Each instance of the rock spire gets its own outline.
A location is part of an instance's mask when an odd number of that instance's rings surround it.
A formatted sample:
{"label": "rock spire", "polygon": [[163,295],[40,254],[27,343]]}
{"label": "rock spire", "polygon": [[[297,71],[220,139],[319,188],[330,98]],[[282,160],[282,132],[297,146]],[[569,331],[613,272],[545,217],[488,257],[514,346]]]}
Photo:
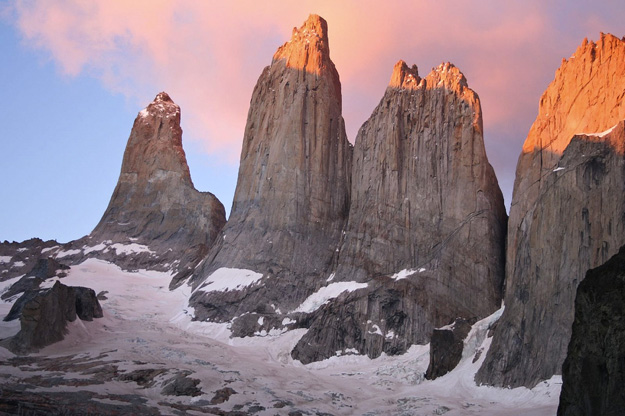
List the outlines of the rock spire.
{"label": "rock spire", "polygon": [[[119,180],[103,217],[87,239],[79,242],[95,246],[102,242],[129,244],[136,243],[150,248],[143,252],[145,264],[141,264],[140,256],[135,255],[127,259],[130,268],[173,266],[173,269],[188,275],[187,262],[196,263],[204,256],[225,222],[225,209],[214,195],[208,192],[198,192],[193,185],[182,144],[182,130],[180,126],[180,109],[165,92],[161,92],[136,118],[124,154]],[[124,259],[112,250],[108,250],[118,263]],[[91,250],[100,257],[106,249],[106,244],[99,250]]]}
{"label": "rock spire", "polygon": [[[200,286],[191,299],[198,319],[229,320],[246,312],[257,311],[271,315],[280,311],[293,310],[327,278],[348,212],[352,148],[347,140],[341,110],[340,78],[330,58],[326,21],[312,14],[300,28],[294,30],[291,40],[278,49],[270,65],[264,69],[253,91],[244,135],[238,180],[230,217],[219,241],[194,278],[195,286]],[[263,276],[263,284],[225,293],[212,291],[202,283],[211,281],[211,275],[223,267],[250,270]],[[252,314],[245,319],[258,320]]]}
{"label": "rock spire", "polygon": [[[466,77],[450,63],[442,64],[421,80],[415,65],[411,68],[400,60],[395,66],[390,83],[380,103],[360,129],[354,147],[351,199],[348,224],[339,250],[333,281],[367,283],[367,288],[339,297],[317,312],[310,329],[296,346],[292,356],[305,362],[327,358],[339,350],[351,348],[375,358],[382,352],[393,354],[404,352],[411,344],[428,342],[434,328],[449,324],[459,317],[468,319],[485,317],[499,308],[504,271],[504,247],[506,216],[502,195],[484,148],[481,109],[478,95],[468,88]],[[336,317],[339,323],[331,328],[325,324]]]}
{"label": "rock spire", "polygon": [[625,105],[625,41],[610,35],[602,35],[597,43],[585,41],[570,59],[564,61],[540,101],[539,114],[528,135],[518,162],[508,230],[505,311],[495,330],[492,346],[476,378],[477,382],[505,386],[533,386],[540,381],[560,373],[571,331],[575,292],[586,271],[603,263],[625,243],[625,221],[622,215],[625,205],[622,189],[625,182],[625,165],[623,160]]}

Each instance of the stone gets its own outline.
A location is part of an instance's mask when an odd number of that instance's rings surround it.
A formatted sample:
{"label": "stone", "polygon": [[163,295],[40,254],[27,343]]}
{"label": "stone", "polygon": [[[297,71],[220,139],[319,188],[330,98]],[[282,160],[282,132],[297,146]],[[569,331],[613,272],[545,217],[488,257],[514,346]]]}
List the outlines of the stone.
{"label": "stone", "polygon": [[24,292],[28,290],[35,290],[47,279],[58,275],[59,277],[64,276],[62,271],[70,269],[70,267],[64,264],[58,262],[52,258],[44,258],[38,260],[31,270],[22,278],[12,285],[0,297],[0,299],[5,300]]}
{"label": "stone", "polygon": [[446,374],[454,369],[458,364],[462,357],[464,346],[464,341],[471,329],[471,323],[461,318],[456,320],[448,326],[434,330],[430,342],[430,362],[425,375],[425,379],[433,380]]}
{"label": "stone", "polygon": [[477,383],[511,387],[531,387],[561,372],[574,318],[574,301],[576,290],[586,271],[607,261],[625,242],[625,230],[623,186],[625,182],[625,164],[623,160],[625,137],[623,122],[625,118],[625,40],[603,34],[597,43],[585,41],[569,60],[564,60],[554,79],[541,98],[538,117],[531,128],[518,163],[508,229],[505,311],[495,330],[492,344],[476,377]]}
{"label": "stone", "polygon": [[42,348],[62,340],[66,334],[68,322],[74,322],[77,316],[82,320],[90,321],[103,316],[101,307],[92,289],[81,287],[68,287],[57,280],[51,289],[27,290],[13,305],[5,321],[20,318],[20,331],[14,336],[1,341],[0,345],[17,354],[26,354],[38,351]]}
{"label": "stone", "polygon": [[44,241],[38,238],[33,238],[22,242],[11,242],[5,241],[0,244],[0,258],[7,258],[11,260],[0,262],[0,282],[4,281],[28,274],[37,266],[38,261],[49,256],[51,251],[60,244],[54,240]]}
{"label": "stone", "polygon": [[200,380],[188,377],[190,373],[186,372],[183,372],[168,380],[161,391],[161,395],[182,396],[197,396],[202,394],[202,390],[196,386],[200,383]]}
{"label": "stone", "polygon": [[216,391],[214,396],[210,401],[210,405],[220,404],[228,401],[233,394],[237,394],[237,392],[233,389],[229,387],[225,387]]}
{"label": "stone", "polygon": [[[294,29],[292,39],[277,50],[270,65],[264,69],[253,91],[244,135],[238,180],[230,217],[219,238],[192,278],[194,288],[199,288],[189,302],[195,308],[196,319],[225,322],[250,311],[263,314],[291,311],[322,285],[328,276],[348,214],[352,148],[347,139],[342,114],[342,101],[339,76],[330,58],[326,21],[312,14],[300,29]],[[262,283],[242,290],[208,291],[201,290],[215,271],[223,267],[250,270],[263,275]]]}
{"label": "stone", "polygon": [[616,255],[599,267],[589,270],[577,288],[574,319],[571,338],[562,370],[562,387],[557,416],[608,415],[621,415],[625,406],[625,396],[622,391],[625,380],[625,305],[625,245]]}
{"label": "stone", "polygon": [[[434,328],[443,326],[458,317],[469,319],[486,317],[499,308],[502,296],[506,215],[502,194],[484,148],[481,108],[477,94],[472,91],[460,70],[451,64],[442,64],[424,78],[420,78],[416,67],[400,61],[395,65],[388,88],[379,104],[359,131],[354,149],[351,198],[348,222],[339,248],[332,281],[367,282],[368,288],[335,298],[311,319],[311,326],[292,352],[293,357],[305,363],[328,358],[345,349],[354,349],[373,358],[382,354],[401,354],[412,345],[428,343]],[[327,322],[336,320],[336,327],[328,328]]]}
{"label": "stone", "polygon": [[[101,245],[102,250],[93,250],[89,254],[105,260],[111,260],[122,267],[133,270],[144,268],[159,270],[173,270],[179,273],[172,282],[175,287],[191,274],[191,269],[204,257],[225,223],[225,208],[212,193],[197,191],[193,185],[182,144],[182,130],[180,126],[180,109],[166,93],[162,92],[136,117],[125,151],[119,180],[103,217],[89,236],[74,243],[73,248],[79,249]],[[116,243],[142,245],[149,249],[121,251],[108,248]],[[81,255],[74,261],[82,261],[85,257]]]}
{"label": "stone", "polygon": [[76,315],[83,321],[91,321],[95,318],[103,318],[103,312],[98,298],[97,298],[94,290],[86,287],[72,287],[76,297]]}

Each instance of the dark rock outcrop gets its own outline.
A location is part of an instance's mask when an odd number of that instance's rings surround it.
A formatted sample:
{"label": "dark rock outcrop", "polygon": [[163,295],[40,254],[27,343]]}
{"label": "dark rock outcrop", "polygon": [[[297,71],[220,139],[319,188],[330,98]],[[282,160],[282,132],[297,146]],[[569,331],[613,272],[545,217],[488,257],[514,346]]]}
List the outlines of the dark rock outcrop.
{"label": "dark rock outcrop", "polygon": [[33,268],[22,278],[8,288],[0,297],[2,300],[6,300],[20,293],[23,293],[28,290],[35,290],[47,279],[55,276],[64,277],[66,272],[63,272],[71,267],[58,262],[52,258],[45,258],[43,259],[39,259]]}
{"label": "dark rock outcrop", "polygon": [[495,330],[493,341],[483,365],[476,376],[476,382],[500,386],[534,386],[540,381],[560,373],[571,333],[576,289],[587,270],[603,263],[625,243],[625,189],[625,134],[623,121],[625,117],[625,41],[603,33],[596,44],[585,41],[568,61],[564,61],[540,101],[539,114],[530,131],[519,159],[510,214],[507,251],[505,311]]}
{"label": "dark rock outcrop", "polygon": [[111,261],[129,270],[145,268],[160,270],[176,270],[178,274],[172,282],[174,286],[190,275],[192,269],[205,255],[225,223],[225,209],[213,193],[196,191],[193,185],[182,144],[182,130],[180,126],[180,109],[166,93],[162,92],[136,117],[125,151],[119,180],[103,217],[90,235],[73,243],[67,248],[82,252],[67,257],[76,261],[92,256]]}
{"label": "dark rock outcrop", "polygon": [[575,301],[575,316],[567,355],[562,370],[563,382],[557,416],[576,416],[621,415],[625,407],[625,393],[623,388],[625,378],[625,245],[618,253],[602,266],[588,271],[583,281],[579,284]]}
{"label": "dark rock outcrop", "polygon": [[[348,213],[352,147],[347,140],[341,110],[341,94],[339,76],[330,58],[326,21],[312,14],[300,29],[294,29],[292,39],[277,50],[270,65],[264,69],[254,89],[244,135],[238,180],[230,217],[219,239],[204,263],[193,276],[194,287],[200,287],[189,302],[195,307],[197,320],[227,321],[248,312],[271,314],[278,310],[286,312],[295,308],[324,282],[330,270]],[[211,281],[211,274],[222,267],[250,270],[263,276],[262,283],[239,290],[213,291],[201,285]]]}
{"label": "dark rock outcrop", "polygon": [[[397,354],[405,352],[411,345],[427,343],[434,328],[443,326],[458,317],[469,319],[486,317],[499,307],[502,295],[506,217],[502,194],[484,149],[481,110],[478,96],[468,86],[465,76],[451,64],[440,65],[425,78],[420,78],[415,67],[410,68],[401,60],[395,67],[390,84],[377,108],[359,131],[354,148],[351,201],[348,224],[339,250],[332,281],[366,282],[366,288],[336,298],[310,318],[310,328],[295,347],[292,356],[304,363],[329,357],[344,349],[355,349],[361,354],[376,357],[382,353]],[[328,327],[327,322],[336,320],[335,325]]]}
{"label": "dark rock outcrop", "polygon": [[13,337],[3,340],[0,344],[15,353],[24,354],[35,352],[44,347],[62,340],[65,334],[68,322],[73,322],[77,317],[83,320],[90,321],[94,318],[99,318],[103,316],[102,311],[94,291],[88,288],[80,287],[69,287],[57,281],[52,288],[48,289],[26,291],[14,304],[5,321],[20,318],[21,330]]}
{"label": "dark rock outcrop", "polygon": [[60,247],[59,243],[53,240],[44,241],[38,238],[34,238],[20,242],[11,242],[5,241],[0,244],[0,282],[24,275],[32,271],[36,266],[38,261],[43,258],[51,255],[54,251]]}
{"label": "dark rock outcrop", "polygon": [[430,343],[430,362],[425,375],[426,379],[433,380],[446,374],[455,368],[461,360],[464,347],[464,341],[471,329],[471,323],[463,319],[457,319],[450,326],[434,329]]}

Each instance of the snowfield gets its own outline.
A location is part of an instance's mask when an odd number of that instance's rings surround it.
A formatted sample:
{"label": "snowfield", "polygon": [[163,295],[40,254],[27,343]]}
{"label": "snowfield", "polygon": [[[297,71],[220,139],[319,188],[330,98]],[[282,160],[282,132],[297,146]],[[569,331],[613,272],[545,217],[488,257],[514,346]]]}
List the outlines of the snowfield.
{"label": "snowfield", "polygon": [[[112,264],[92,258],[71,269],[61,281],[67,285],[92,287],[97,293],[105,291],[107,299],[101,301],[105,317],[90,322],[74,321],[65,339],[33,355],[31,359],[43,361],[53,358],[56,368],[44,364],[17,365],[15,355],[0,347],[0,383],[33,383],[34,377],[62,377],[72,386],[51,384],[36,387],[36,392],[83,391],[97,395],[102,403],[117,403],[115,397],[140,396],[147,406],[155,408],[162,414],[180,414],[181,406],[204,405],[226,411],[237,410],[246,414],[269,415],[286,415],[294,411],[310,414],[357,415],[518,415],[555,415],[562,379],[556,376],[531,390],[525,388],[505,389],[474,385],[473,376],[483,361],[491,341],[487,336],[489,325],[501,315],[502,310],[475,324],[466,341],[463,359],[454,371],[434,381],[424,380],[423,375],[429,363],[429,346],[413,346],[404,356],[383,356],[376,359],[355,355],[338,356],[305,366],[291,358],[290,351],[307,329],[298,329],[275,336],[253,337],[231,339],[228,324],[193,322],[193,309],[186,304],[192,290],[187,285],[169,292],[170,274],[152,271],[126,272]],[[181,372],[199,381],[197,396],[163,396],[161,392],[164,381]],[[225,273],[238,284],[252,284],[261,278],[245,270],[228,269]],[[126,380],[135,373],[155,369],[153,384]],[[16,321],[0,323],[0,337],[4,338],[18,332]],[[312,309],[329,298],[321,290],[315,299],[301,305],[302,310]],[[346,290],[356,290],[355,286],[344,287],[334,283],[327,286],[334,297]],[[93,362],[97,371],[91,373],[79,370],[76,363],[85,361]],[[234,392],[222,403],[215,402],[216,394],[227,387]],[[0,301],[0,313],[3,317],[11,307],[10,303]],[[215,284],[214,291],[234,288],[224,283]],[[474,363],[475,351],[481,351]],[[98,383],[86,383],[97,377]],[[9,285],[1,284],[0,292]]]}

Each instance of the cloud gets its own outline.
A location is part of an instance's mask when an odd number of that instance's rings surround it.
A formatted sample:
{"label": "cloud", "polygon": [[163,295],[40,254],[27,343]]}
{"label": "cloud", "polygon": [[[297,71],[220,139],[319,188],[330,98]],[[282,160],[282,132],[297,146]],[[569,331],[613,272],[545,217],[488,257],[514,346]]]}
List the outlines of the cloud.
{"label": "cloud", "polygon": [[419,65],[422,77],[442,61],[451,61],[465,73],[471,87],[481,96],[487,140],[510,142],[509,154],[499,155],[502,145],[492,146],[496,153],[489,152],[493,165],[513,165],[525,136],[536,113],[538,100],[563,57],[570,55],[585,36],[597,36],[601,27],[616,22],[608,10],[603,11],[582,2],[566,6],[578,10],[571,18],[576,24],[573,28],[561,19],[562,9],[538,0],[510,4],[492,0],[478,2],[440,1],[413,1],[379,2],[371,0],[351,1],[245,1],[223,2],[156,0],[106,0],[87,2],[76,0],[18,0],[11,6],[16,25],[29,45],[48,52],[62,73],[71,75],[86,73],[97,78],[113,92],[122,93],[144,107],[159,90],[166,90],[182,108],[186,139],[199,140],[207,152],[222,154],[234,163],[238,158],[251,93],[257,78],[277,48],[290,37],[292,27],[300,25],[310,13],[318,13],[328,21],[331,53],[343,83],[344,112],[351,140],[380,99],[389,80],[394,63],[400,59]]}

